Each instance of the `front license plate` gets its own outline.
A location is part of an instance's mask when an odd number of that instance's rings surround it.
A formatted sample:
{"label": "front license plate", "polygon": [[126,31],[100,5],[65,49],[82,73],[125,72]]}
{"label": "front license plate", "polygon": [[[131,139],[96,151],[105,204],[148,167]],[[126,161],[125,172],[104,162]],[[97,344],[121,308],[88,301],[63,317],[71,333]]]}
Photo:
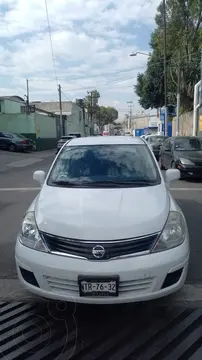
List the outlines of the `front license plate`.
{"label": "front license plate", "polygon": [[93,297],[108,297],[113,296],[117,297],[118,295],[118,277],[108,278],[93,278],[79,277],[78,282],[79,280],[79,286],[80,296]]}

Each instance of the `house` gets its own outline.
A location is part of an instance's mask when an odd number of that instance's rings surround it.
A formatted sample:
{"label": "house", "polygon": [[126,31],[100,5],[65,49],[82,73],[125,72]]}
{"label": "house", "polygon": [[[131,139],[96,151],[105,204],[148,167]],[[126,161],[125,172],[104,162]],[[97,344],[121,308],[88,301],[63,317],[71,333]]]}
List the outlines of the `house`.
{"label": "house", "polygon": [[[67,134],[73,132],[79,132],[83,135],[81,136],[88,135],[88,124],[86,123],[87,119],[84,118],[84,114],[82,109],[75,103],[71,101],[63,101],[62,104],[63,126],[63,134]],[[39,109],[53,113],[59,116],[60,114],[60,103],[56,101],[43,102],[39,101],[36,101],[31,103],[31,104],[36,106]]]}
{"label": "house", "polygon": [[0,130],[11,132],[19,133],[25,136],[30,138],[36,142],[36,146],[37,150],[42,150],[55,148],[59,135],[59,116],[51,112],[46,111],[39,108],[33,105],[28,106],[24,99],[18,96],[0,96]]}

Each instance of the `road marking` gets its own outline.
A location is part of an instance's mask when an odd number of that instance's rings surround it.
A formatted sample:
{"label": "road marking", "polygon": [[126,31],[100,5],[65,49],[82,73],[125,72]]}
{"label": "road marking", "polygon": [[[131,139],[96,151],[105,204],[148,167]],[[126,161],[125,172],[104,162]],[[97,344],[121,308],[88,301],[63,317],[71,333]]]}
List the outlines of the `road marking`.
{"label": "road marking", "polygon": [[175,191],[202,191],[202,187],[200,188],[170,188],[170,190]]}
{"label": "road marking", "polygon": [[11,191],[38,191],[42,188],[38,187],[27,187],[23,188],[0,188],[1,193],[2,192]]}
{"label": "road marking", "polygon": [[40,162],[44,159],[40,158],[36,158],[32,157],[33,158],[22,159],[24,160],[15,161],[11,163],[10,163],[6,166],[11,167],[24,167],[35,164],[36,163]]}

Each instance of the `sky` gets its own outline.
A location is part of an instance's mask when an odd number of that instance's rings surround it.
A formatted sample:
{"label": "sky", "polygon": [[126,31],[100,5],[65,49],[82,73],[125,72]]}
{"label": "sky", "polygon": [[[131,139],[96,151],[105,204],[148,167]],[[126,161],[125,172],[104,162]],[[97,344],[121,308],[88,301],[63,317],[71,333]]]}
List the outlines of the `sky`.
{"label": "sky", "polygon": [[135,57],[128,56],[132,52],[143,52],[147,54],[150,50],[149,45],[150,35],[155,26],[154,18],[160,0],[27,0],[0,0],[0,96],[9,95],[17,95],[23,97],[26,93],[26,79],[29,79],[30,101],[54,101],[58,100],[57,84],[61,84],[63,101],[86,97],[87,92],[96,89],[100,92],[99,105],[116,107],[119,112],[119,118],[123,120],[124,114],[128,112],[128,101],[133,101],[133,115],[142,111],[136,95],[133,90],[133,86],[136,82],[137,74],[145,70],[148,56],[139,54]]}

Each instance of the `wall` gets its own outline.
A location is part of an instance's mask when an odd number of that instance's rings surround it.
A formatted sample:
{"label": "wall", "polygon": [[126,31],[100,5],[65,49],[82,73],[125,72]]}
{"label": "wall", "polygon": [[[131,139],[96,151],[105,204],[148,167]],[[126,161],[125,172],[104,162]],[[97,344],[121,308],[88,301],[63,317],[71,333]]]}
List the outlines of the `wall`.
{"label": "wall", "polygon": [[4,102],[4,110],[5,114],[21,114],[21,107],[25,107],[25,104],[23,103],[13,101],[5,99]]}
{"label": "wall", "polygon": [[33,114],[28,115],[24,114],[0,114],[0,130],[4,130],[4,131],[20,133],[27,134],[31,134],[35,133],[35,129],[34,116]]}
{"label": "wall", "polygon": [[[192,136],[193,130],[193,112],[187,112],[189,113],[185,113],[180,116],[180,122],[179,120],[180,125],[180,129],[179,131],[181,136]],[[172,136],[176,136],[176,118],[174,118],[172,124]]]}
{"label": "wall", "polygon": [[[51,102],[32,102],[31,104],[35,105],[38,109],[40,109],[51,112],[58,112],[60,111],[60,107],[59,102],[54,102],[55,101]],[[62,108],[63,112],[71,112],[72,110],[72,104],[74,104],[70,101],[66,101],[68,102],[62,102]]]}
{"label": "wall", "polygon": [[56,117],[51,117],[47,115],[43,115],[36,112],[34,115],[34,119],[36,138],[36,146],[37,150],[41,150],[50,149],[56,148],[57,142],[57,140]]}
{"label": "wall", "polygon": [[[72,114],[67,115],[67,119],[65,122],[65,134],[67,134],[70,132],[79,132],[84,136],[85,132],[84,128],[83,113],[81,108],[79,107],[74,103],[70,101],[68,102],[62,102],[62,110],[64,115],[68,112]],[[59,104],[59,102],[40,102],[42,103],[33,102],[32,104],[36,105],[37,108],[40,109],[51,112],[60,114],[59,113],[60,109]]]}
{"label": "wall", "polygon": [[131,128],[134,129],[140,129],[148,127],[149,121],[150,118],[148,117],[149,118],[145,117],[147,118],[140,118],[132,119],[131,122]]}

